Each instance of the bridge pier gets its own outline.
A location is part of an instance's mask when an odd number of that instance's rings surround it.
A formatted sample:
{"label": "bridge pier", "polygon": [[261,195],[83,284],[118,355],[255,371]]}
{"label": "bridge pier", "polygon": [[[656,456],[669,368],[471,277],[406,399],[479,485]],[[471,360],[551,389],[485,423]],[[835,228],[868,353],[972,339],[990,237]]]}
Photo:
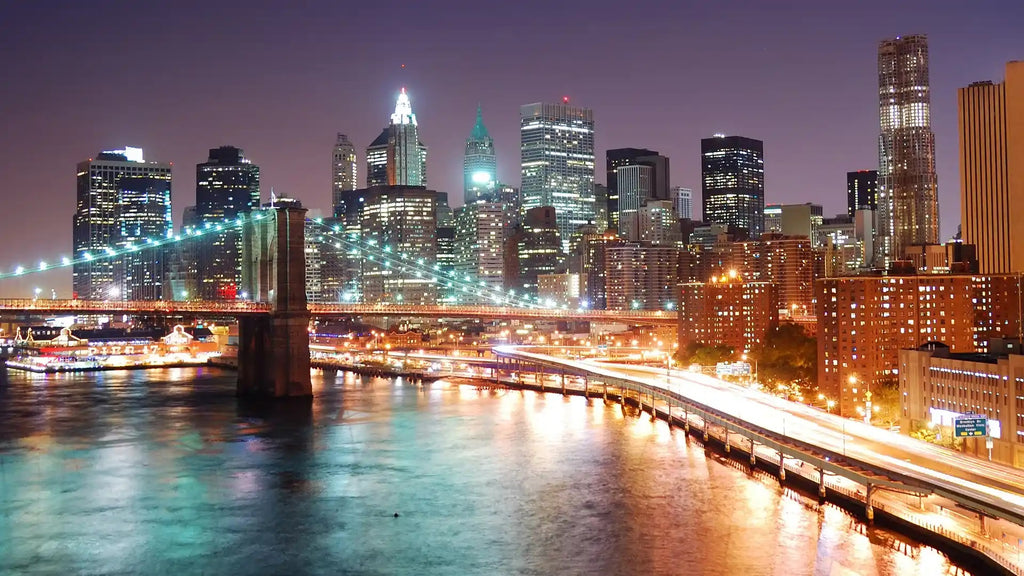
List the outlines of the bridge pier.
{"label": "bridge pier", "polygon": [[872,504],[873,495],[875,488],[874,484],[868,482],[866,485],[865,514],[866,519],[870,524],[874,519],[874,510]]}
{"label": "bridge pier", "polygon": [[755,443],[754,439],[749,437],[750,447],[749,455],[750,459],[750,466],[752,467],[756,466]]}
{"label": "bridge pier", "polygon": [[784,462],[785,457],[783,453],[779,450],[779,478],[780,482],[784,482],[786,478],[786,472]]}
{"label": "bridge pier", "polygon": [[729,435],[730,433],[728,428],[726,426],[725,430],[724,443],[724,450],[726,454],[729,454],[731,450],[729,439]]}
{"label": "bridge pier", "polygon": [[826,497],[825,472],[823,468],[818,468],[819,476],[819,481],[818,492],[819,502],[823,502]]}
{"label": "bridge pier", "polygon": [[254,211],[243,227],[243,290],[251,294],[252,301],[272,304],[269,316],[248,316],[239,318],[239,337],[237,394],[242,397],[271,399],[312,397],[308,328],[310,316],[307,307],[304,282],[305,266],[304,220],[306,211],[298,202],[292,201],[271,208]]}
{"label": "bridge pier", "polygon": [[563,396],[567,395],[566,394],[565,374],[563,371],[561,374],[561,391]]}

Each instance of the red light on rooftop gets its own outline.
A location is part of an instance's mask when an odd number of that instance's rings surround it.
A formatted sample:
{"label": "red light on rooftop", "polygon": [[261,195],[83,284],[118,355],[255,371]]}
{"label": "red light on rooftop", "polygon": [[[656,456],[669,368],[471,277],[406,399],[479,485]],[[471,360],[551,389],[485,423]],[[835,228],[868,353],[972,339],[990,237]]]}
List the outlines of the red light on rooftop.
{"label": "red light on rooftop", "polygon": [[567,96],[563,96],[562,101],[567,104],[568,102],[569,104],[569,97]]}

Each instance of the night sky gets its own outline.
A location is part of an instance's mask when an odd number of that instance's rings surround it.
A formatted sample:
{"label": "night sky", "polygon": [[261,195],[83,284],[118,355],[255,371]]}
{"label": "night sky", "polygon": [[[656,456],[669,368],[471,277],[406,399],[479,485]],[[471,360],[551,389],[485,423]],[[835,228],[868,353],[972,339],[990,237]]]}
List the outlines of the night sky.
{"label": "night sky", "polygon": [[[400,86],[407,86],[426,146],[430,188],[451,192],[452,206],[461,204],[462,151],[479,101],[497,150],[499,180],[519,185],[519,105],[570,96],[572,103],[595,110],[598,180],[603,182],[604,150],[616,147],[648,147],[672,158],[672,184],[699,189],[699,139],[720,131],[765,140],[766,202],[819,202],[828,216],[845,210],[845,172],[877,167],[878,112],[876,58],[878,40],[902,34],[925,33],[930,41],[933,128],[936,134],[942,239],[953,235],[960,219],[955,90],[976,80],[1002,80],[1005,61],[1024,58],[1024,1],[804,2],[700,2],[486,2],[333,1],[300,3],[220,0],[199,2],[3,2],[0,6],[0,119],[4,133],[0,143],[0,270],[70,253],[76,164],[104,149],[144,147],[147,159],[174,162],[173,197],[176,227],[184,207],[195,203],[194,168],[215,145],[237,145],[262,169],[264,199],[273,188],[327,214],[330,203],[330,155],[337,131],[349,134],[360,154],[360,184],[365,176],[364,148],[386,124]],[[1,296],[29,296],[35,286],[69,297],[70,271],[2,281]]]}

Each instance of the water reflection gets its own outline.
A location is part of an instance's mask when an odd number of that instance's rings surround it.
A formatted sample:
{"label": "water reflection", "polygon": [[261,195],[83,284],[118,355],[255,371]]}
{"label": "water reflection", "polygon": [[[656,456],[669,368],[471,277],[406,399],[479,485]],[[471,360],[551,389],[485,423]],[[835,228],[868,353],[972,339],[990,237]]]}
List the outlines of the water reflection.
{"label": "water reflection", "polygon": [[425,386],[332,372],[316,373],[314,403],[282,409],[236,402],[233,374],[208,370],[171,369],[154,371],[45,376],[12,373],[0,393],[0,573],[49,573],[446,574],[937,574],[949,570],[944,556],[924,547],[912,557],[888,547],[892,534],[864,530],[843,511],[783,492],[774,481],[752,477],[740,467],[726,464],[660,421],[624,416],[621,407],[596,400],[437,384]]}

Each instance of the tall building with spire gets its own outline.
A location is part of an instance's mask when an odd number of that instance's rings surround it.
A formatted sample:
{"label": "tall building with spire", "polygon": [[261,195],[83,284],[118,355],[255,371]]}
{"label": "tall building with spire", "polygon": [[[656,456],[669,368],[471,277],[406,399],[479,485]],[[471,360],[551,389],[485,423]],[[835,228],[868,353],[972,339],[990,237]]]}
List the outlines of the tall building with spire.
{"label": "tall building with spire", "polygon": [[491,201],[497,185],[494,143],[483,122],[481,106],[477,105],[476,120],[469,137],[466,142],[464,162],[464,201],[467,206],[479,199]]}
{"label": "tall building with spire", "polygon": [[939,235],[939,223],[935,161],[935,141],[931,126],[928,46],[925,35],[911,35],[884,40],[880,43],[878,57],[879,99],[880,121],[878,186],[878,219],[879,241],[876,245],[876,265],[884,265],[893,260],[902,259],[908,247],[915,244],[937,244]]}
{"label": "tall building with spire", "polygon": [[410,100],[404,86],[398,96],[394,112],[391,116],[390,123],[372,143],[367,149],[367,187],[384,185],[397,186],[427,186],[427,172],[426,167],[427,147],[420,141],[416,116],[413,112]]}

